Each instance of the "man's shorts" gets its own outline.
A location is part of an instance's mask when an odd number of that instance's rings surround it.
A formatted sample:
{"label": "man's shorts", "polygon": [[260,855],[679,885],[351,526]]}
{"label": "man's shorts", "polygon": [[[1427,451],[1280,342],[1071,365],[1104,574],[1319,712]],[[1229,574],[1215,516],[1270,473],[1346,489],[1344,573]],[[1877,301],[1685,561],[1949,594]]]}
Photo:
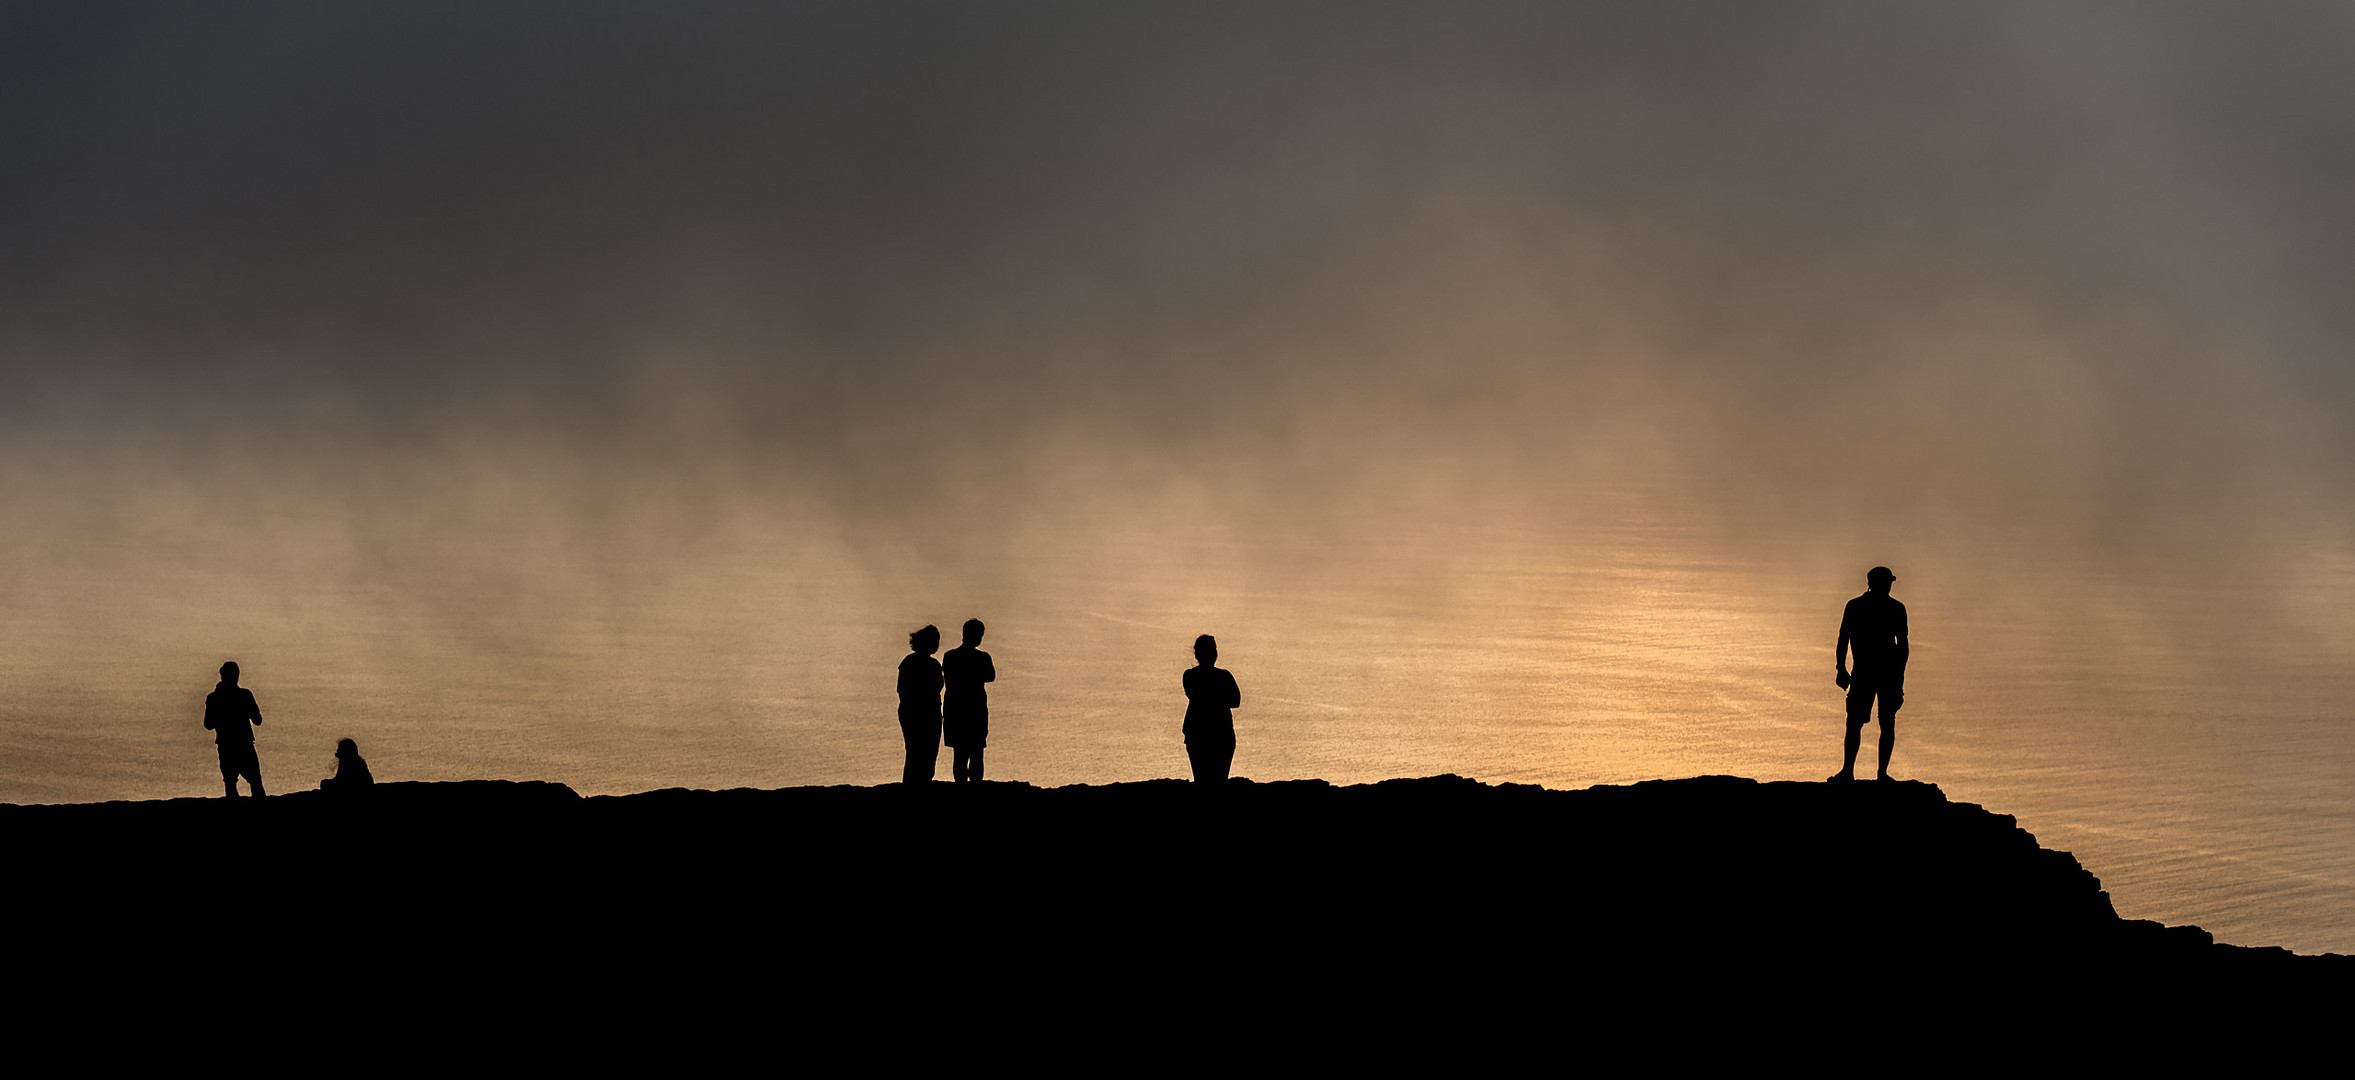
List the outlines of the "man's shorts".
{"label": "man's shorts", "polygon": [[1879,718],[1883,721],[1891,721],[1902,704],[1903,694],[1901,687],[1881,687],[1861,681],[1853,681],[1847,695],[1847,716],[1850,723],[1861,724],[1870,719],[1875,698],[1879,698]]}
{"label": "man's shorts", "polygon": [[260,782],[258,759],[253,742],[222,742],[217,744],[221,772],[225,781],[233,782],[241,775],[251,782]]}

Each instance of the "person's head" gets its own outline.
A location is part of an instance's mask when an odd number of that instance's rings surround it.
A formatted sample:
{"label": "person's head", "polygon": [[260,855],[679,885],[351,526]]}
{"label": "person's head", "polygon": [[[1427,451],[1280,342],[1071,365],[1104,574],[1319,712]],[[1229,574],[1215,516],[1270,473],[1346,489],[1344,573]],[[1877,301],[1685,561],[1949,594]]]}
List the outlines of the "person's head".
{"label": "person's head", "polygon": [[1205,665],[1215,664],[1218,654],[1217,642],[1211,634],[1199,635],[1194,644],[1194,653],[1199,663]]}
{"label": "person's head", "polygon": [[1877,566],[1868,571],[1867,575],[1868,587],[1871,591],[1884,594],[1888,592],[1896,577],[1890,569],[1884,566]]}
{"label": "person's head", "polygon": [[229,661],[220,666],[219,671],[222,683],[235,685],[239,677],[239,665],[233,661]]}
{"label": "person's head", "polygon": [[911,650],[922,654],[929,655],[938,651],[940,639],[940,632],[936,626],[929,624],[910,634],[909,639]]}
{"label": "person's head", "polygon": [[355,740],[348,738],[344,738],[339,740],[336,746],[335,755],[338,759],[350,760],[359,758]]}
{"label": "person's head", "polygon": [[967,646],[975,646],[981,642],[986,628],[980,619],[975,618],[966,620],[962,627],[962,636],[963,644]]}

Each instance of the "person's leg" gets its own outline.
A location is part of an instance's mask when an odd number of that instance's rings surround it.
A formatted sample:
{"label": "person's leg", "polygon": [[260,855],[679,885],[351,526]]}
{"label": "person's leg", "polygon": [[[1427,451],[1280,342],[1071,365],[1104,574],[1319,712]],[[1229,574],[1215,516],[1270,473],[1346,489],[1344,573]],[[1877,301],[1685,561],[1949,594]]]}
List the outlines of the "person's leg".
{"label": "person's leg", "polygon": [[1854,763],[1861,746],[1861,727],[1869,719],[1872,696],[1871,692],[1859,684],[1852,684],[1848,694],[1843,766],[1840,772],[1827,779],[1833,781],[1851,780],[1854,775]]}
{"label": "person's leg", "polygon": [[1895,741],[1894,719],[1897,709],[1894,693],[1883,693],[1879,717],[1880,735],[1878,749],[1878,779],[1890,780],[1889,768]]}
{"label": "person's leg", "polygon": [[936,737],[923,730],[922,725],[913,725],[903,722],[903,736],[906,746],[906,759],[903,768],[903,784],[927,783],[932,779],[937,752]]}
{"label": "person's leg", "polygon": [[968,776],[971,782],[978,783],[983,780],[984,747],[974,747],[969,751]]}
{"label": "person's leg", "polygon": [[969,754],[962,748],[952,746],[952,781],[960,784],[968,781]]}
{"label": "person's leg", "polygon": [[241,762],[232,744],[223,743],[216,746],[219,764],[225,788],[225,797],[232,798],[238,797],[237,783]]}
{"label": "person's leg", "polygon": [[262,798],[266,795],[258,763],[258,751],[249,744],[245,752],[245,775],[249,783],[253,797]]}
{"label": "person's leg", "polygon": [[1199,784],[1222,784],[1229,776],[1234,749],[1233,742],[1188,743],[1188,755],[1192,765],[1195,782]]}

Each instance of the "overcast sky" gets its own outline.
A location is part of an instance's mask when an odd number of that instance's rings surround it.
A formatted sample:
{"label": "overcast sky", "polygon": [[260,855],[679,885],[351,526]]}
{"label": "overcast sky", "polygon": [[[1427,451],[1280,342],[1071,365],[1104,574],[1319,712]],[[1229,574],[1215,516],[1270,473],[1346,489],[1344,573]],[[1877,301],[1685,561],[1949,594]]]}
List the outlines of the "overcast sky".
{"label": "overcast sky", "polygon": [[2130,563],[2151,547],[2349,576],[2355,215],[2355,18],[2344,5],[1990,4],[433,4],[0,4],[1,491],[20,548],[84,575],[220,556],[187,535],[256,525],[356,577],[395,572],[424,520],[445,547],[432,567],[522,547],[618,558],[727,545],[785,519],[847,535],[958,529],[982,548],[1015,543],[1036,515],[1102,520],[1160,505],[1247,532],[1278,512],[1413,525],[1475,505],[1493,521],[1548,524],[1556,491],[1623,479],[1763,543],[1847,527]]}

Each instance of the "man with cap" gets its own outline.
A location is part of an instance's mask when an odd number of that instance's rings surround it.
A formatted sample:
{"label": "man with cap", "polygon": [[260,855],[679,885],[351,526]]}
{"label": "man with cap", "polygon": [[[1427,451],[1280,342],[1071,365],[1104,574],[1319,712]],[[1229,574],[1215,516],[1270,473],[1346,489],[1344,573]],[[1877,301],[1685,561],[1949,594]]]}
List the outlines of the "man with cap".
{"label": "man with cap", "polygon": [[1861,728],[1871,716],[1876,698],[1880,727],[1878,780],[1890,781],[1889,764],[1894,745],[1894,716],[1902,704],[1904,674],[1909,652],[1907,616],[1904,605],[1888,594],[1896,575],[1886,567],[1877,565],[1867,573],[1868,591],[1846,603],[1835,651],[1836,685],[1848,691],[1843,769],[1828,780],[1845,781],[1854,779],[1855,760],[1861,744]]}
{"label": "man with cap", "polygon": [[248,780],[255,798],[265,795],[254,745],[254,727],[262,722],[255,699],[250,691],[238,685],[239,667],[233,660],[220,666],[220,683],[205,702],[204,727],[216,732],[216,746],[227,797],[237,798],[237,779],[241,774]]}

